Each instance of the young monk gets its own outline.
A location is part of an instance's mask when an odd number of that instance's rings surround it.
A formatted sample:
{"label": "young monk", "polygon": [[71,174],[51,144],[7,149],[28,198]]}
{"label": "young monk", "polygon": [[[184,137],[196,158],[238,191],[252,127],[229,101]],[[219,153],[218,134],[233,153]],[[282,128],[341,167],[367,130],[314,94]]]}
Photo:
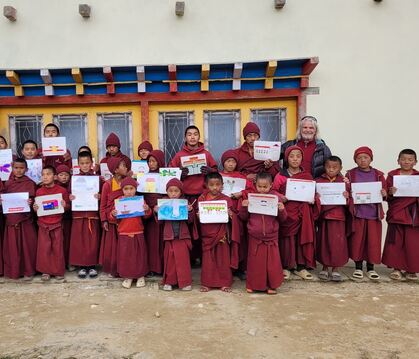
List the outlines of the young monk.
{"label": "young monk", "polygon": [[[363,271],[363,261],[367,261],[367,277],[371,280],[378,280],[381,278],[374,269],[374,264],[381,264],[381,253],[382,221],[384,214],[382,204],[354,204],[351,198],[349,207],[351,214],[349,220],[351,231],[349,239],[349,256],[355,263],[355,270],[352,276],[355,280],[364,278]],[[381,196],[386,197],[386,181],[382,172],[370,166],[373,159],[373,152],[369,147],[363,146],[355,150],[353,158],[358,166],[348,171],[346,175],[351,184],[359,182],[382,182]]]}
{"label": "young monk", "polygon": [[132,162],[122,157],[110,157],[108,160],[108,168],[114,176],[103,184],[100,203],[100,218],[103,230],[100,246],[99,263],[102,267],[102,271],[114,277],[118,277],[117,266],[117,222],[110,214],[115,199],[122,195],[121,182],[127,176],[128,170],[126,162],[128,161],[130,167]]}
{"label": "young monk", "polygon": [[246,199],[241,202],[239,214],[243,221],[247,221],[249,242],[247,275],[246,284],[247,292],[251,293],[254,291],[265,291],[269,294],[277,294],[277,289],[282,283],[284,278],[278,246],[279,222],[283,222],[287,217],[285,207],[282,201],[284,197],[272,189],[272,176],[268,173],[262,172],[257,175],[255,185],[256,189],[255,193],[268,194],[276,195],[278,198],[278,216],[272,216],[260,214],[248,213],[248,207],[249,201]]}
{"label": "young monk", "polygon": [[[60,164],[64,164],[71,168],[72,166],[71,154],[68,148],[64,155],[56,156],[43,156],[41,147],[38,151],[40,156],[42,156],[43,160],[43,165],[44,167],[48,166],[52,166],[56,169]],[[44,137],[60,137],[60,132],[58,126],[53,123],[50,123],[45,126],[44,131]]]}
{"label": "young monk", "polygon": [[139,156],[141,160],[147,160],[148,158],[148,157],[153,150],[153,148],[152,144],[148,141],[143,141],[138,147],[138,156]]}
{"label": "young monk", "polygon": [[[316,259],[324,266],[319,274],[319,278],[323,280],[341,281],[342,278],[338,268],[345,265],[349,260],[348,251],[348,243],[346,233],[346,229],[347,205],[321,205],[319,200],[315,209],[315,217],[317,217]],[[336,156],[330,156],[325,162],[325,173],[320,177],[316,179],[316,183],[340,183],[344,182],[344,178],[341,173],[342,167],[342,162],[340,158]],[[343,193],[345,198],[349,199],[349,184]],[[329,267],[333,268],[330,276],[329,272]]]}
{"label": "young monk", "polygon": [[27,140],[22,144],[22,148],[21,150],[22,156],[25,160],[29,160],[41,158],[38,153],[38,146],[36,142],[32,140]]}
{"label": "young monk", "polygon": [[414,176],[418,176],[419,172],[414,167],[417,163],[417,156],[415,151],[411,149],[404,149],[399,153],[398,160],[399,168],[393,170],[388,173],[387,181],[388,195],[387,199],[389,207],[387,215],[388,228],[383,252],[382,263],[393,269],[390,278],[394,280],[402,280],[402,275],[401,271],[406,271],[406,280],[418,281],[419,263],[419,197],[394,197],[398,189],[394,185],[394,175]]}
{"label": "young monk", "polygon": [[[131,169],[131,161],[128,156],[127,156],[120,151],[121,145],[120,140],[119,138],[114,132],[110,133],[106,140],[106,148],[107,152],[105,157],[101,159],[100,163],[108,163],[109,159],[114,157],[125,160],[125,163],[129,172]],[[109,164],[108,167],[109,169]]]}
{"label": "young monk", "polygon": [[5,137],[0,135],[0,150],[5,149],[9,148],[8,147],[8,144],[6,139]]}
{"label": "young monk", "polygon": [[[198,236],[193,207],[189,203],[188,208],[188,220],[178,221],[171,221],[169,220],[161,221],[163,226],[164,252],[164,270],[162,283],[164,291],[173,291],[173,286],[177,286],[184,291],[190,291],[192,288],[192,277],[190,261],[190,250],[192,247],[191,240],[196,240]],[[183,198],[183,185],[181,181],[174,178],[169,181],[166,186],[167,194],[168,198],[173,199]],[[158,205],[153,209],[158,214]]]}
{"label": "young monk", "polygon": [[[290,201],[284,197],[285,206],[287,213],[287,220],[280,225],[280,236],[279,245],[282,264],[284,268],[284,278],[289,280],[291,269],[298,276],[305,280],[313,280],[313,275],[306,269],[312,269],[316,267],[315,254],[315,238],[314,219],[312,205],[306,202]],[[303,159],[303,152],[299,146],[291,146],[286,149],[285,156],[287,160],[288,168],[282,169],[275,178],[274,183],[274,189],[279,185],[279,193],[286,195],[286,179],[289,178],[307,180],[312,180],[312,176],[309,172],[305,172],[301,166]]]}
{"label": "young monk", "polygon": [[[69,260],[71,265],[79,268],[78,277],[83,279],[87,277],[92,278],[96,278],[98,274],[95,267],[98,263],[98,259],[100,240],[100,220],[98,211],[72,211],[72,228],[70,244],[70,255]],[[92,156],[89,152],[85,151],[78,154],[78,164],[80,168],[79,176],[96,176],[92,168],[93,164]],[[100,181],[99,186],[99,193],[95,193],[95,198],[100,199],[100,188],[102,183]],[[71,193],[70,200],[72,201],[76,199],[75,195]]]}
{"label": "young monk", "polygon": [[[42,273],[41,280],[48,281],[53,275],[58,280],[63,280],[65,271],[65,262],[63,244],[62,214],[54,214],[45,216],[38,217],[38,240],[36,266],[36,270]],[[52,166],[47,166],[42,171],[42,187],[36,191],[36,197],[40,196],[58,194],[62,195],[61,205],[63,206],[65,211],[70,209],[70,204],[67,191],[62,186],[55,184],[56,174],[56,169]],[[39,208],[36,202],[33,206],[35,212],[38,212]]]}
{"label": "young monk", "polygon": [[231,226],[227,223],[220,223],[200,224],[202,245],[201,291],[206,292],[213,288],[219,288],[225,292],[231,292],[231,286],[233,282],[232,269],[237,269],[238,265],[238,249],[240,236],[236,213],[233,212],[233,204],[230,198],[222,194],[223,178],[218,172],[213,172],[206,175],[205,179],[206,189],[202,195],[198,198],[198,203],[204,201],[210,201],[225,200],[227,203]]}
{"label": "young monk", "polygon": [[[150,272],[148,273],[147,277],[152,277],[163,272],[163,252],[162,225],[154,215],[144,219],[144,225],[145,229],[144,233],[147,246],[148,258],[148,263]],[[152,150],[147,159],[150,173],[159,173],[159,169],[165,166],[165,156],[163,152],[159,150]],[[158,199],[163,197],[163,194],[155,193],[144,193],[144,199],[150,208],[154,208],[157,204]]]}
{"label": "young monk", "polygon": [[[4,275],[12,279],[18,279],[23,276],[25,280],[31,280],[35,272],[37,244],[37,235],[32,211],[26,213],[16,213],[6,214],[6,225],[3,248],[4,260]],[[27,170],[27,165],[25,160],[21,158],[17,158],[12,165],[12,173],[9,179],[5,184],[4,193],[8,193],[27,192],[29,195],[28,204],[32,206],[36,191],[36,183],[24,174]]]}
{"label": "young monk", "polygon": [[[117,270],[119,274],[124,280],[121,285],[128,290],[131,286],[134,278],[137,280],[136,287],[145,287],[145,276],[148,272],[147,251],[143,233],[144,228],[141,217],[117,219],[118,224],[117,229],[118,233]],[[122,179],[121,186],[123,194],[120,198],[135,197],[137,186],[137,181],[130,177]],[[150,216],[152,212],[148,205],[144,202],[144,210],[145,216]],[[111,210],[111,217],[116,219],[116,209]]]}

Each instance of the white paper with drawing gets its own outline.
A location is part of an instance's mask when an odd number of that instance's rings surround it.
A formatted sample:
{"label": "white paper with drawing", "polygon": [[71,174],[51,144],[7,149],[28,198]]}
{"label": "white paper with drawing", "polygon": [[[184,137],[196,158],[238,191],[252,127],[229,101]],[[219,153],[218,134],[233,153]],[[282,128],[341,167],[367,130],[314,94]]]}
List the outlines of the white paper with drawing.
{"label": "white paper with drawing", "polygon": [[47,195],[35,197],[35,202],[38,206],[37,216],[39,217],[44,216],[56,214],[64,213],[64,208],[61,203],[62,199],[62,194],[61,193],[57,194]]}
{"label": "white paper with drawing", "polygon": [[146,160],[133,160],[131,163],[131,169],[133,173],[133,177],[135,177],[139,174],[144,174],[149,173],[149,168],[148,164]]}
{"label": "white paper with drawing", "polygon": [[71,181],[71,189],[72,193],[75,197],[75,199],[71,201],[73,211],[98,211],[98,200],[95,196],[95,194],[99,193],[99,176],[72,176]]}
{"label": "white paper with drawing", "polygon": [[21,213],[25,213],[30,212],[30,208],[28,202],[29,196],[29,192],[16,192],[18,193],[13,193],[1,194],[2,204],[4,214]]}
{"label": "white paper with drawing", "polygon": [[198,206],[199,208],[199,217],[200,223],[228,223],[229,220],[228,215],[228,210],[227,201],[223,200],[216,200],[214,201],[207,201],[199,202]]}
{"label": "white paper with drawing", "polygon": [[109,170],[107,163],[100,163],[100,169],[101,175],[105,178],[103,179],[108,180],[112,178],[112,174]]}
{"label": "white paper with drawing", "polygon": [[382,182],[376,181],[378,182],[360,182],[351,184],[352,195],[355,204],[363,204],[382,203],[383,199],[381,194],[382,186]]}
{"label": "white paper with drawing", "polygon": [[285,195],[287,199],[293,201],[306,202],[310,203],[314,201],[315,192],[316,188],[316,182],[311,180],[307,180],[299,179],[288,178],[286,186],[286,193]]}
{"label": "white paper with drawing", "polygon": [[233,193],[237,193],[243,191],[246,187],[246,179],[234,177],[225,176],[221,176],[223,177],[223,189],[222,193],[228,196],[229,196]]}
{"label": "white paper with drawing", "polygon": [[189,172],[188,171],[188,175],[196,175],[201,174],[201,169],[203,166],[207,166],[207,163],[205,154],[195,154],[197,155],[186,156],[182,156],[181,159],[181,166],[184,168],[188,168]]}
{"label": "white paper with drawing", "polygon": [[174,178],[179,179],[180,181],[181,175],[181,169],[179,168],[160,168],[159,171],[159,177],[160,175],[159,182],[159,193],[166,193],[166,186],[169,181]]}
{"label": "white paper with drawing", "polygon": [[248,196],[249,203],[248,208],[249,213],[261,214],[265,215],[278,216],[278,198],[276,195],[268,194],[253,193],[249,193]]}
{"label": "white paper with drawing", "polygon": [[28,168],[26,175],[30,178],[36,183],[38,184],[41,182],[42,174],[42,159],[34,159],[30,160],[26,160]]}
{"label": "white paper with drawing", "polygon": [[266,161],[264,160],[278,161],[280,157],[281,146],[281,142],[267,141],[255,141],[254,144],[254,159],[259,160],[261,160]]}
{"label": "white paper with drawing", "polygon": [[42,154],[44,157],[51,156],[61,156],[65,154],[67,150],[66,145],[66,138],[64,137],[43,137],[42,140]]}
{"label": "white paper with drawing", "polygon": [[395,175],[393,178],[393,186],[397,188],[397,190],[393,197],[419,197],[419,175]]}
{"label": "white paper with drawing", "polygon": [[12,164],[13,158],[11,149],[3,149],[5,150],[0,150],[0,178],[3,182],[4,181],[8,180],[12,170]]}
{"label": "white paper with drawing", "polygon": [[320,199],[321,205],[346,205],[346,198],[342,195],[346,190],[345,183],[341,182],[331,182],[327,183],[316,183],[316,192],[320,195]]}

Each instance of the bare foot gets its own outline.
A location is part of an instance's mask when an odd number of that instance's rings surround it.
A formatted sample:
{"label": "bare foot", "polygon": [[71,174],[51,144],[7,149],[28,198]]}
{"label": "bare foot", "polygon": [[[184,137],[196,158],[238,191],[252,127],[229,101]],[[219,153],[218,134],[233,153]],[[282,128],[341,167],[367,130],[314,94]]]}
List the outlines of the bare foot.
{"label": "bare foot", "polygon": [[246,289],[247,293],[253,293],[254,291],[252,289],[248,288]]}
{"label": "bare foot", "polygon": [[209,288],[205,286],[201,286],[200,291],[201,292],[208,292],[211,290]]}
{"label": "bare foot", "polygon": [[221,287],[220,291],[221,289],[221,291],[229,293],[233,291],[232,290],[231,287]]}
{"label": "bare foot", "polygon": [[268,289],[267,292],[268,295],[273,295],[277,294],[277,291],[274,289]]}

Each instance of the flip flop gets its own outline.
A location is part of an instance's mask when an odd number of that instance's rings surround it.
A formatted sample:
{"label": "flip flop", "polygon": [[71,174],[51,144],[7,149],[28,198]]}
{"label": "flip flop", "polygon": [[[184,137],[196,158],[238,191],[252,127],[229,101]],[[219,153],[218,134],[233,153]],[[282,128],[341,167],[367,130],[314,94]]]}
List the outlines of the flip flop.
{"label": "flip flop", "polygon": [[284,278],[285,280],[289,280],[291,276],[291,272],[289,270],[285,269],[283,271]]}
{"label": "flip flop", "polygon": [[406,274],[406,279],[410,281],[418,281],[419,279],[419,278],[416,273],[410,273]]}
{"label": "flip flop", "polygon": [[363,279],[364,277],[363,271],[359,269],[357,269],[353,272],[352,276],[353,278],[358,279]]}
{"label": "flip flop", "polygon": [[329,272],[324,270],[320,271],[318,276],[321,280],[328,281],[329,279]]}
{"label": "flip flop", "polygon": [[313,275],[306,270],[307,269],[303,269],[300,271],[294,271],[294,275],[295,274],[301,278],[305,280],[312,280],[314,279]]}
{"label": "flip flop", "polygon": [[209,292],[210,290],[211,289],[205,286],[201,286],[200,291],[201,292]]}
{"label": "flip flop", "polygon": [[232,291],[231,287],[221,287],[220,290],[227,293],[231,293]]}
{"label": "flip flop", "polygon": [[277,293],[278,292],[274,289],[269,289],[265,292],[269,295],[276,295]]}
{"label": "flip flop", "polygon": [[342,281],[342,277],[340,273],[338,272],[332,272],[331,277],[332,275],[332,281],[336,282],[340,282]]}
{"label": "flip flop", "polygon": [[367,277],[371,280],[376,281],[380,279],[380,277],[377,273],[376,271],[372,270],[371,271],[367,271]]}
{"label": "flip flop", "polygon": [[254,291],[252,289],[248,288],[246,289],[247,293],[254,293]]}
{"label": "flip flop", "polygon": [[403,277],[401,271],[397,270],[395,270],[391,272],[389,276],[390,278],[390,279],[398,281],[402,280]]}

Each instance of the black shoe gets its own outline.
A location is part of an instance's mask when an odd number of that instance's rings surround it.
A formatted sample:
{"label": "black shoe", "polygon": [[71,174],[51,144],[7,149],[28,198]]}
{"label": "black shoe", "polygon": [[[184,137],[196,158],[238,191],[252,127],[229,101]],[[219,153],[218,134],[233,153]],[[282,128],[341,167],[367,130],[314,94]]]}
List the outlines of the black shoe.
{"label": "black shoe", "polygon": [[152,272],[150,272],[144,277],[149,278],[153,278],[155,275],[155,273],[151,271]]}
{"label": "black shoe", "polygon": [[87,277],[87,270],[83,268],[79,270],[78,275],[79,278],[84,279]]}
{"label": "black shoe", "polygon": [[246,272],[242,270],[236,270],[234,274],[237,277],[242,281],[245,281],[247,276],[246,277]]}

